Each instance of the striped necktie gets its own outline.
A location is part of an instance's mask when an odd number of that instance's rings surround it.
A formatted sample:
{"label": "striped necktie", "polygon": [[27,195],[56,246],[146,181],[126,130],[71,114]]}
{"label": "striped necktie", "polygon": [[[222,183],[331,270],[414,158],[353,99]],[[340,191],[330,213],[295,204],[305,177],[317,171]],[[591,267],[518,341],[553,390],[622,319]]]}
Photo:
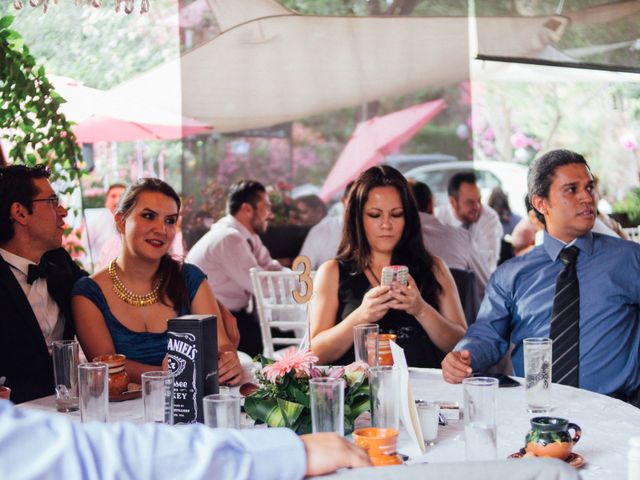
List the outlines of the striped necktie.
{"label": "striped necktie", "polygon": [[550,329],[550,337],[553,341],[552,353],[553,357],[552,376],[553,382],[579,387],[579,328],[580,308],[579,287],[576,270],[576,261],[579,251],[574,245],[562,250],[560,254],[560,259],[565,266],[556,279],[556,284]]}

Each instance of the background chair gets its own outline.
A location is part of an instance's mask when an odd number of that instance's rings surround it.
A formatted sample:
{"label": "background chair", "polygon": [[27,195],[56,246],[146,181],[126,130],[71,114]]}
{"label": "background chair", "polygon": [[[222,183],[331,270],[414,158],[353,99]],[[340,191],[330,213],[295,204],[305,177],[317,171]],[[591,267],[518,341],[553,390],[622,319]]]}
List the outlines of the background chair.
{"label": "background chair", "polygon": [[623,232],[627,235],[628,239],[637,243],[640,243],[640,226],[636,227],[634,227],[622,228]]}
{"label": "background chair", "polygon": [[[261,329],[263,345],[263,355],[273,359],[276,355],[275,346],[287,347],[292,345],[297,346],[302,344],[308,329],[307,318],[307,304],[298,304],[293,298],[291,291],[305,289],[304,285],[298,280],[299,272],[291,271],[263,271],[252,267],[250,274],[254,290],[256,307]],[[281,330],[288,330],[293,333],[293,337],[283,337]]]}
{"label": "background chair", "polygon": [[473,271],[454,268],[449,268],[456,284],[464,314],[468,325],[474,323],[480,306],[481,300],[477,290],[475,275]]}

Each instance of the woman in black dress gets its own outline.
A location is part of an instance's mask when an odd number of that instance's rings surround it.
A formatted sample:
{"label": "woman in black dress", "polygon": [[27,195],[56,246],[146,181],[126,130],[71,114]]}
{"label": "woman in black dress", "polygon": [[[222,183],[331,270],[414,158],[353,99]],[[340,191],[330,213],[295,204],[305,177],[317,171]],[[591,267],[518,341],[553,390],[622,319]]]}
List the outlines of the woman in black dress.
{"label": "woman in black dress", "polygon": [[[325,262],[319,269],[315,277],[313,302],[311,312],[311,348],[320,359],[320,363],[347,364],[354,360],[353,347],[353,327],[364,323],[379,323],[381,333],[393,333],[397,335],[397,343],[404,349],[408,364],[412,366],[439,368],[442,359],[464,335],[467,327],[455,284],[447,267],[441,259],[428,253],[422,241],[421,227],[417,208],[405,178],[394,168],[384,165],[370,168],[355,181],[346,204],[343,233],[336,258]],[[409,285],[380,286],[382,268],[390,265],[405,265],[409,267]]]}

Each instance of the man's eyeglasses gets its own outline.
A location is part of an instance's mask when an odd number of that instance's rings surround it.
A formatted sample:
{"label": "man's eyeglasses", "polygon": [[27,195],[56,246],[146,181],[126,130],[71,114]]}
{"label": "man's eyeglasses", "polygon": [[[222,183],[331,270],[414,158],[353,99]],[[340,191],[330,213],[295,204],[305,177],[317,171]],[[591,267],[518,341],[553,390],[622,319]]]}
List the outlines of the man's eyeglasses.
{"label": "man's eyeglasses", "polygon": [[53,207],[57,207],[60,205],[60,201],[59,196],[55,195],[50,197],[41,199],[33,199],[32,201],[33,203],[38,202],[46,202],[53,206]]}

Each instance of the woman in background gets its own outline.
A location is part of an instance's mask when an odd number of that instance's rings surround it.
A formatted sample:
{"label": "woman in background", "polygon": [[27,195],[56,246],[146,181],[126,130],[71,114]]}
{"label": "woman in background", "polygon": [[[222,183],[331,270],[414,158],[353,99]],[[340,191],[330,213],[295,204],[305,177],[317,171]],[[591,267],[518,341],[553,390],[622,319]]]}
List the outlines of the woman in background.
{"label": "woman in background", "polygon": [[[325,262],[319,269],[315,278],[315,291],[311,322],[311,347],[322,363],[348,364],[353,361],[353,326],[367,323],[379,323],[381,333],[393,333],[397,335],[397,343],[404,349],[408,364],[414,366],[439,368],[441,361],[462,337],[467,328],[454,280],[447,267],[441,259],[430,255],[424,247],[417,208],[405,178],[394,168],[385,165],[369,168],[354,183],[346,203],[344,230],[336,259]],[[382,268],[390,265],[405,265],[409,267],[408,286],[380,286]]]}
{"label": "woman in background", "polygon": [[236,350],[239,337],[233,326],[235,319],[226,311],[222,311],[202,272],[198,267],[175,260],[168,253],[175,236],[181,202],[176,192],[168,184],[158,179],[146,178],[140,180],[125,191],[115,212],[115,221],[122,240],[120,255],[111,261],[107,267],[75,283],[72,293],[72,305],[78,339],[88,359],[104,354],[119,353],[126,355],[126,369],[132,382],[140,383],[141,372],[161,369],[167,352],[167,320],[186,314],[214,314],[218,319],[219,382],[236,384],[241,381],[242,371]]}

